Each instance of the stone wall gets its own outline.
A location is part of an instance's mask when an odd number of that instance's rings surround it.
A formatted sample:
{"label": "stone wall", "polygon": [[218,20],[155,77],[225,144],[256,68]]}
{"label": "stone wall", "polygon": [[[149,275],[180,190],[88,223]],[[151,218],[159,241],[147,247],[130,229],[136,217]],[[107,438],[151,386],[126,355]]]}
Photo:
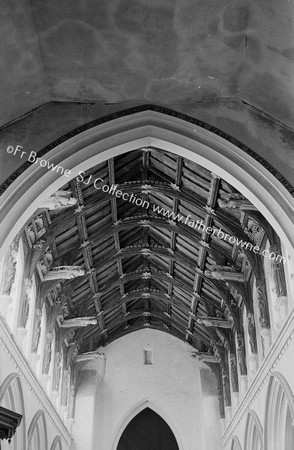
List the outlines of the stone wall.
{"label": "stone wall", "polygon": [[[207,382],[204,377],[201,381],[201,371],[211,370],[193,357],[195,350],[190,346],[170,335],[159,331],[146,329],[131,333],[100,349],[105,354],[105,366],[103,370],[102,358],[98,360],[96,368],[96,379],[93,371],[87,365],[80,373],[80,381],[76,399],[79,412],[73,427],[73,434],[75,438],[83,423],[86,442],[79,438],[80,444],[75,447],[79,450],[85,449],[85,444],[88,440],[87,433],[92,431],[92,446],[88,450],[116,450],[116,446],[123,431],[132,418],[147,407],[151,408],[167,422],[176,437],[180,450],[218,450],[222,449],[221,440],[221,429],[219,420],[215,381],[213,375],[209,378],[210,389],[204,386]],[[144,364],[144,350],[150,350],[152,364]],[[93,405],[94,400],[93,422],[89,425],[89,410]],[[89,377],[95,381],[96,389],[90,388]]]}

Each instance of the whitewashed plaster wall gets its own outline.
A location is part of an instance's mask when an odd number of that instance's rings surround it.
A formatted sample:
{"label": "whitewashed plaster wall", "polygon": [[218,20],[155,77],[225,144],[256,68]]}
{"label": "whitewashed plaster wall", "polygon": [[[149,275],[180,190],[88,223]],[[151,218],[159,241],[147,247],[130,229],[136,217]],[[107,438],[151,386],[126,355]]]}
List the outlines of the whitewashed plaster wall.
{"label": "whitewashed plaster wall", "polygon": [[[60,438],[61,442],[62,450],[68,450],[71,446],[71,437],[65,425],[61,420],[29,366],[4,320],[0,313],[0,397],[2,397],[1,406],[7,407],[5,403],[6,386],[9,386],[9,380],[17,378],[20,389],[14,395],[13,402],[16,406],[14,411],[23,415],[22,421],[16,433],[17,438],[13,437],[10,446],[7,441],[3,441],[1,445],[3,450],[27,450],[29,447],[29,430],[32,429],[32,420],[39,414],[44,417],[45,429],[44,444],[40,450],[51,450],[53,443]],[[21,402],[24,411],[19,410]]]}
{"label": "whitewashed plaster wall", "polygon": [[[74,439],[83,422],[88,432],[93,428],[93,441],[91,450],[115,450],[119,439],[125,427],[133,417],[146,407],[149,407],[159,414],[169,425],[177,439],[180,450],[218,450],[222,449],[221,438],[221,429],[218,414],[218,406],[215,386],[202,388],[202,383],[207,384],[207,380],[201,381],[201,370],[211,370],[191,356],[193,348],[174,337],[159,331],[147,329],[131,333],[100,349],[105,355],[105,375],[103,380],[101,362],[98,370],[94,417],[93,423],[89,424],[87,413],[91,407],[91,400],[93,393],[93,371],[88,369],[84,371],[83,377],[89,377],[86,383],[81,382],[77,392],[76,413],[79,409],[73,428]],[[153,349],[153,365],[144,365],[144,349]],[[88,438],[75,447],[79,450],[86,449]],[[215,380],[211,375],[209,383],[214,384]]]}

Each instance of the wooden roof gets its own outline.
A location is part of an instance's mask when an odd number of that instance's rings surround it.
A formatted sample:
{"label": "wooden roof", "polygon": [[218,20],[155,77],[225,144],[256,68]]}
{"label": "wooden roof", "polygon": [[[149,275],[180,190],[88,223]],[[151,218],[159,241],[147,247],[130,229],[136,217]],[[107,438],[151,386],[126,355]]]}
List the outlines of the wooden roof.
{"label": "wooden roof", "polygon": [[[250,294],[251,273],[259,271],[262,264],[261,257],[206,232],[191,226],[191,221],[202,223],[207,227],[218,229],[249,242],[262,245],[264,233],[262,225],[266,222],[259,212],[245,212],[237,208],[220,208],[218,202],[228,194],[238,192],[226,182],[203,167],[176,155],[156,148],[143,148],[115,157],[92,168],[64,186],[78,200],[77,205],[62,211],[46,211],[48,222],[46,233],[42,237],[45,241],[44,249],[36,251],[31,265],[32,271],[46,249],[52,253],[55,265],[77,265],[85,269],[85,275],[73,280],[43,282],[42,295],[48,297],[57,284],[59,304],[65,308],[67,317],[97,316],[97,323],[76,331],[80,352],[91,351],[129,332],[146,327],[157,329],[170,333],[188,342],[200,351],[210,351],[211,346],[220,339],[220,334],[230,342],[232,332],[228,329],[217,329],[197,324],[196,317],[211,316],[226,319],[232,318],[236,329],[240,326],[237,306],[243,302],[252,309]],[[213,269],[217,265],[227,266],[243,271],[247,279],[246,283],[228,282],[208,278],[204,271]],[[123,199],[101,189],[107,185],[128,194]],[[167,213],[155,211],[155,207],[164,208]],[[249,233],[252,222],[255,228],[254,233]]]}

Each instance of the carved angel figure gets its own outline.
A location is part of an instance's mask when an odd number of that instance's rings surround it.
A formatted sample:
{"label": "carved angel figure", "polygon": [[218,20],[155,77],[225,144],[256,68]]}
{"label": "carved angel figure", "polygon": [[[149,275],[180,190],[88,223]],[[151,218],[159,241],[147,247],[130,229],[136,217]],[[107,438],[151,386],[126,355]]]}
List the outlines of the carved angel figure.
{"label": "carved angel figure", "polygon": [[201,325],[203,325],[207,327],[228,328],[231,328],[232,326],[230,322],[224,319],[222,319],[215,317],[198,317],[196,320],[197,323]]}
{"label": "carved angel figure", "polygon": [[256,210],[256,207],[248,200],[241,194],[237,193],[228,193],[224,195],[223,194],[223,198],[218,200],[219,207],[222,208],[236,209],[237,208],[243,210]]}
{"label": "carved angel figure", "polygon": [[57,210],[64,209],[70,207],[71,207],[77,204],[77,199],[73,197],[71,197],[71,191],[59,190],[53,194],[46,200],[43,202],[42,207],[51,210]]}
{"label": "carved angel figure", "polygon": [[205,270],[204,274],[209,278],[211,278],[222,281],[228,281],[245,282],[246,278],[242,271],[237,271],[233,268],[226,266],[216,266],[211,270]]}
{"label": "carved angel figure", "polygon": [[93,316],[89,316],[91,317],[78,317],[70,319],[60,320],[59,323],[61,328],[81,327],[85,327],[89,325],[97,325],[97,319]]}

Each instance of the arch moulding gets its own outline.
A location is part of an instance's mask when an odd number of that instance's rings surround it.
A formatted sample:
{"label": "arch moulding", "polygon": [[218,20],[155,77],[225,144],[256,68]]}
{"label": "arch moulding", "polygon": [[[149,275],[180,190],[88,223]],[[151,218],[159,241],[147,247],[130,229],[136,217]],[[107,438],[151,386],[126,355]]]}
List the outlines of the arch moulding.
{"label": "arch moulding", "polygon": [[25,412],[26,412],[23,392],[21,380],[18,374],[14,372],[8,375],[2,383],[0,387],[0,403],[2,402],[3,398],[7,391],[10,386],[12,386],[12,393],[16,406],[15,412],[16,412],[22,415],[20,426],[17,431],[19,435],[20,442],[17,448],[21,449],[21,450],[26,448],[26,416]]}
{"label": "arch moulding", "polygon": [[46,198],[73,178],[77,177],[80,171],[85,171],[91,167],[118,155],[143,147],[154,146],[182,156],[206,168],[227,181],[247,197],[263,214],[288,248],[294,248],[294,200],[291,194],[291,188],[286,189],[277,177],[248,153],[219,135],[191,121],[148,109],[143,111],[122,116],[89,128],[85,126],[80,128],[87,129],[64,141],[45,153],[41,151],[42,158],[71,171],[70,178],[35,164],[26,163],[24,169],[11,184],[7,183],[0,199],[0,214],[1,234],[0,239],[1,257],[14,237],[39,206],[41,201]]}
{"label": "arch moulding", "polygon": [[285,407],[289,407],[292,418],[294,419],[294,396],[291,388],[285,377],[280,372],[272,372],[270,378],[267,392],[266,405],[265,411],[266,411],[264,436],[265,448],[276,448],[276,442],[273,442],[273,437],[275,438],[279,437],[279,444],[283,449],[283,441],[282,443],[283,436],[279,436],[280,431],[279,428],[279,422],[285,420],[285,417],[282,418],[281,413],[282,408],[285,412]]}
{"label": "arch moulding", "polygon": [[242,450],[242,449],[239,439],[238,440],[237,436],[234,436],[232,441],[231,450]]}
{"label": "arch moulding", "polygon": [[111,450],[117,450],[118,443],[121,436],[122,436],[123,432],[127,426],[131,421],[134,418],[141,412],[145,409],[149,408],[159,415],[168,425],[172,431],[175,437],[180,450],[184,450],[185,448],[181,440],[181,436],[176,427],[166,415],[164,411],[159,407],[148,399],[144,399],[133,406],[123,417],[119,423],[117,429]]}
{"label": "arch moulding", "polygon": [[252,442],[253,432],[255,426],[258,434],[258,436],[262,447],[263,449],[263,431],[261,423],[258,417],[258,416],[254,410],[250,409],[248,413],[245,430],[245,437],[244,450],[251,450],[250,446]]}

